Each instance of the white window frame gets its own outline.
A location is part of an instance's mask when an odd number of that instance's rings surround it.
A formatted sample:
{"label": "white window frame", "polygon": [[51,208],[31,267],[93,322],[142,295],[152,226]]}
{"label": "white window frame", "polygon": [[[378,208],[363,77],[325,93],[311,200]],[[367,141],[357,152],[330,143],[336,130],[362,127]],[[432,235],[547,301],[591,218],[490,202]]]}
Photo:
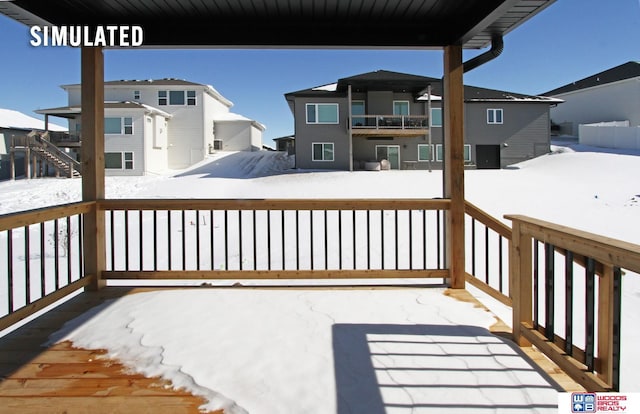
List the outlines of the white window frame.
{"label": "white window frame", "polygon": [[[502,124],[503,124],[504,118],[504,112],[502,108],[488,108],[487,111],[487,124],[497,125]],[[500,120],[498,123],[497,118],[497,114],[500,114]],[[492,116],[493,120],[490,120]]]}
{"label": "white window frame", "polygon": [[[105,163],[105,170],[117,170],[121,171],[130,170],[135,170],[134,157],[134,152],[126,151],[105,151],[105,159],[107,154],[120,154],[120,158],[121,166],[120,168],[110,168]],[[127,168],[128,163],[130,162],[131,168]],[[129,160],[127,159],[127,155],[130,155],[131,159]]]}
{"label": "white window frame", "polygon": [[[186,92],[185,90],[186,105],[189,106],[197,106],[197,94],[195,90],[187,90]],[[194,96],[189,96],[192,94]]]}
{"label": "white window frame", "polygon": [[164,90],[159,90],[157,94],[158,94],[158,105],[161,106],[167,106],[169,101],[168,98],[168,91]]}
{"label": "white window frame", "polygon": [[[398,116],[410,116],[411,112],[410,111],[410,101],[406,100],[394,100],[392,104],[392,109],[393,115]],[[406,103],[407,107],[407,114],[402,114],[396,113],[396,104],[399,103]]]}
{"label": "white window frame", "polygon": [[[307,103],[305,106],[305,116],[307,124],[318,125],[318,124],[323,125],[332,125],[339,124],[339,103]],[[318,118],[318,106],[335,106],[336,114],[336,122],[321,122]],[[309,107],[314,107],[315,121],[309,121]]]}
{"label": "white window frame", "polygon": [[[312,142],[311,149],[312,154],[311,154],[313,163],[314,162],[334,162],[335,160],[335,144],[332,142]],[[322,159],[316,159],[315,157],[315,153],[314,149],[316,145],[322,145]],[[324,159],[325,149],[325,145],[327,145],[331,146],[332,159]]]}
{"label": "white window frame", "polygon": [[[464,149],[463,154],[464,158],[464,162],[470,162],[472,161],[471,146],[470,144],[464,144]],[[435,153],[437,162],[442,162],[444,157],[443,148],[442,144],[437,144],[436,147],[436,151]]]}
{"label": "white window frame", "polygon": [[[426,162],[433,161],[435,160],[434,145],[432,144],[418,144],[418,151],[417,158],[418,162]],[[420,147],[430,147],[430,151],[431,159],[421,159],[420,156]]]}
{"label": "white window frame", "polygon": [[[432,108],[431,109],[431,113],[429,117],[430,126],[432,127],[441,128],[443,123],[443,112],[442,108],[434,107]],[[440,119],[441,121],[439,125],[433,124],[433,115],[434,111],[439,111],[440,113]]]}
{"label": "white window frame", "polygon": [[[120,132],[118,133],[106,133],[105,131],[105,135],[134,135],[134,124],[133,117],[110,117],[106,116],[104,121],[106,124],[106,119],[119,119],[120,121]],[[127,132],[127,127],[130,127],[130,132]],[[127,120],[131,120],[130,124],[127,124]]]}
{"label": "white window frame", "polygon": [[139,90],[134,90],[133,93],[133,99],[136,100],[140,100],[141,98],[141,91]]}

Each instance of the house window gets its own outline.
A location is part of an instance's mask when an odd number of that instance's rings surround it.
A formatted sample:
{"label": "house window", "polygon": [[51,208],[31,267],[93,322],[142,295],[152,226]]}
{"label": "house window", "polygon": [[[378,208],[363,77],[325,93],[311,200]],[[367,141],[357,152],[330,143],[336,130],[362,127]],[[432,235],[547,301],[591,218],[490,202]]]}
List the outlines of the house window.
{"label": "house window", "polygon": [[393,101],[393,115],[405,115],[405,116],[410,114],[409,109],[409,101]]}
{"label": "house window", "polygon": [[430,125],[433,127],[442,127],[442,108],[431,108]]}
{"label": "house window", "polygon": [[172,105],[184,105],[185,103],[185,92],[183,91],[169,91],[169,104]]}
{"label": "house window", "polygon": [[433,149],[433,145],[425,144],[418,144],[418,161],[433,161],[434,159]]}
{"label": "house window", "polygon": [[104,128],[105,134],[118,135],[133,135],[133,119],[130,117],[105,117],[104,122]]}
{"label": "house window", "polygon": [[105,169],[134,170],[134,163],[133,152],[105,152]]}
{"label": "house window", "polygon": [[503,124],[503,109],[487,109],[487,123],[490,124]]}
{"label": "house window", "polygon": [[334,143],[312,143],[312,161],[334,161]]}
{"label": "house window", "polygon": [[306,116],[308,124],[338,124],[338,104],[311,104],[306,104]]}
{"label": "house window", "polygon": [[196,104],[196,91],[186,91],[187,99],[187,105],[191,106],[195,106]]}
{"label": "house window", "polygon": [[140,100],[141,98],[141,94],[139,90],[135,90],[133,93],[133,99],[136,100]]}
{"label": "house window", "polygon": [[[464,161],[467,162],[471,162],[471,145],[465,143],[464,148]],[[442,144],[437,144],[436,147],[436,161],[441,162],[442,162],[444,157]]]}
{"label": "house window", "polygon": [[366,126],[366,121],[364,117],[358,117],[358,115],[365,115],[365,101],[352,101],[351,105],[352,121],[352,126]]}
{"label": "house window", "polygon": [[163,106],[167,105],[168,101],[167,100],[167,91],[158,91],[158,105],[163,105]]}

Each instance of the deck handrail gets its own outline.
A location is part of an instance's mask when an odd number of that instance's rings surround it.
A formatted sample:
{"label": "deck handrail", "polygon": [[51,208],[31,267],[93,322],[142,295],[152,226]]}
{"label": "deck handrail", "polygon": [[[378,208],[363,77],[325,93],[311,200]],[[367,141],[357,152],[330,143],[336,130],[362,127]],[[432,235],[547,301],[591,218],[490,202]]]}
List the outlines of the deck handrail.
{"label": "deck handrail", "polygon": [[[505,215],[514,224],[510,254],[510,279],[513,302],[513,339],[521,346],[535,345],[572,377],[591,391],[619,391],[622,269],[640,273],[640,245],[627,242],[521,215]],[[584,282],[574,276],[575,270],[584,272],[585,299],[574,296],[574,285]],[[584,349],[574,345],[574,331],[584,327]],[[556,303],[556,290],[558,285],[565,287],[563,308]],[[564,275],[556,275],[556,256],[564,257]],[[584,322],[584,326],[574,326],[574,308],[576,312],[584,312],[584,319],[580,313],[575,319]],[[564,313],[563,322],[556,324],[556,309]],[[543,245],[543,258],[539,258],[541,245]]]}
{"label": "deck handrail", "polygon": [[428,128],[428,123],[429,119],[428,115],[400,115],[378,114],[369,114],[367,115],[352,115],[351,126],[354,129],[424,129]]}

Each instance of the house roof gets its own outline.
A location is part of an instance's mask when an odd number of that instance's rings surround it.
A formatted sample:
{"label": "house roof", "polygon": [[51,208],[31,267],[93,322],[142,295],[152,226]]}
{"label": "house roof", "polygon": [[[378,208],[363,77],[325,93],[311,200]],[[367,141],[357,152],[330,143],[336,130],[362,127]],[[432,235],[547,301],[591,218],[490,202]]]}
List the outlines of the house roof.
{"label": "house roof", "polygon": [[144,47],[222,46],[239,47],[391,47],[440,48],[447,45],[459,44],[467,48],[485,48],[496,35],[505,35],[553,3],[556,0],[389,0],[324,0],[304,1],[278,0],[263,1],[249,0],[161,0],[104,0],[88,2],[83,0],[45,1],[39,0],[0,0],[0,12],[27,25],[141,25],[144,33]]}
{"label": "house roof", "polygon": [[635,61],[631,61],[574,82],[568,84],[542,94],[548,96],[553,96],[584,89],[633,78],[640,77],[640,62]]}
{"label": "house roof", "polygon": [[[349,84],[352,88],[352,92],[381,91],[407,92],[412,94],[416,100],[427,100],[427,87],[431,85],[432,100],[440,100],[443,93],[441,79],[410,74],[381,70],[372,72],[366,73],[340,79],[335,83],[288,93],[284,96],[288,99],[301,96],[313,97],[330,96],[335,94],[346,96]],[[510,102],[521,101],[547,103],[558,103],[562,100],[541,96],[534,96],[512,92],[464,85],[464,97],[466,102],[483,101],[497,101]]]}
{"label": "house roof", "polygon": [[[14,110],[0,108],[0,128],[15,129],[31,130],[35,129],[40,130],[44,130],[44,121],[40,119],[35,118]],[[49,123],[48,126],[50,131],[66,131],[69,130],[65,127],[51,123]]]}
{"label": "house roof", "polygon": [[266,131],[266,126],[257,121],[248,118],[242,115],[236,113],[228,112],[229,113],[216,114],[214,117],[214,122],[235,122],[239,121],[250,122],[253,126],[257,128],[261,131]]}
{"label": "house roof", "polygon": [[[138,109],[143,110],[148,113],[153,113],[158,114],[167,118],[171,118],[172,115],[160,109],[149,105],[136,102],[122,101],[124,102],[104,102],[104,109]],[[69,106],[49,108],[34,111],[39,114],[45,114],[67,118],[73,118],[81,114],[81,107],[78,105],[74,106]]]}
{"label": "house roof", "polygon": [[[155,87],[159,86],[166,87],[174,86],[179,87],[194,87],[203,88],[204,91],[230,109],[234,103],[226,98],[212,86],[174,78],[165,78],[163,79],[135,80],[123,80],[105,81],[104,83],[105,87],[122,86],[129,86],[142,87],[151,86]],[[82,84],[68,84],[66,85],[61,85],[61,88],[67,91],[72,88],[80,88]]]}

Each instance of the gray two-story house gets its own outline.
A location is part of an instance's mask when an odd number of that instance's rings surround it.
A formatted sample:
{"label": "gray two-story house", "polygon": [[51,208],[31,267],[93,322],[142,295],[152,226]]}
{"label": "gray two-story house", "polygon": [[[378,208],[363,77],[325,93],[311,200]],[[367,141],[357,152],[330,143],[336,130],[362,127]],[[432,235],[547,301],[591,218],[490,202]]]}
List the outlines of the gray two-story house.
{"label": "gray two-story house", "polygon": [[[351,170],[362,169],[385,159],[391,169],[441,169],[444,156],[443,143],[442,88],[441,79],[381,70],[341,79],[335,83],[289,93],[285,97],[294,116],[296,168]],[[500,168],[548,153],[550,144],[550,106],[558,104],[561,100],[469,86],[465,86],[465,163],[471,168]]]}

